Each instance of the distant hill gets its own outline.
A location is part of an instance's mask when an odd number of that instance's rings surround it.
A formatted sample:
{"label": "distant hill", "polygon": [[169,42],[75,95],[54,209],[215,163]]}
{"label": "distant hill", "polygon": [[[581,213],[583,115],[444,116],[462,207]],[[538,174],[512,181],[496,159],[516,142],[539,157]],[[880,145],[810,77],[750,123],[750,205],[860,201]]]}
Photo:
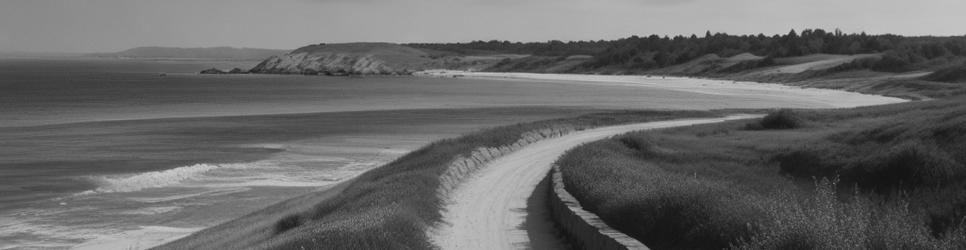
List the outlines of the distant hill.
{"label": "distant hill", "polygon": [[118,52],[110,53],[101,53],[91,54],[91,56],[102,57],[131,58],[148,58],[191,59],[215,59],[238,60],[261,60],[273,56],[283,54],[289,52],[285,50],[251,48],[218,47],[202,48],[187,48],[165,47],[138,47]]}
{"label": "distant hill", "polygon": [[503,59],[520,57],[520,56],[500,54],[492,55],[466,56],[451,52],[443,52],[430,49],[416,48],[404,45],[388,43],[344,43],[342,44],[323,44],[311,45],[296,49],[288,54],[273,56],[263,61],[250,71],[253,73],[298,74],[405,74],[430,69],[457,69],[476,70],[487,68]]}
{"label": "distant hill", "polygon": [[8,51],[0,51],[0,58],[61,58],[82,56],[83,55],[78,53],[56,52],[30,52]]}

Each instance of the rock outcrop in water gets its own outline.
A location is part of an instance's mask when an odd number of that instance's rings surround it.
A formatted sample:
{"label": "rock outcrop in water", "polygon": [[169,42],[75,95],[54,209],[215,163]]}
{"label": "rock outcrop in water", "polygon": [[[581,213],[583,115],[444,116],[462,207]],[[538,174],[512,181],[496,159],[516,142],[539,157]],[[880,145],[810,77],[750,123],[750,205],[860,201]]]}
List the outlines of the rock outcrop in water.
{"label": "rock outcrop in water", "polygon": [[270,57],[251,69],[250,73],[328,75],[355,74],[373,75],[378,74],[410,74],[414,72],[430,69],[452,69],[477,70],[485,68],[508,57],[508,55],[466,57],[449,52],[444,52],[415,48],[398,44],[384,43],[348,43],[346,44],[321,44],[302,47],[284,55]]}
{"label": "rock outcrop in water", "polygon": [[216,68],[211,68],[200,71],[200,74],[227,74],[227,72],[221,70]]}

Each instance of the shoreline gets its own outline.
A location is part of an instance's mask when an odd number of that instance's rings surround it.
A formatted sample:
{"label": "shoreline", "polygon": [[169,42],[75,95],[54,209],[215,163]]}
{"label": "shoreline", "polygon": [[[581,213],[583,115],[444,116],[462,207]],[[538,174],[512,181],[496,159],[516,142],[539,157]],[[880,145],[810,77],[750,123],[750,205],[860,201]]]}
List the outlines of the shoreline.
{"label": "shoreline", "polygon": [[428,70],[414,73],[414,77],[453,78],[460,78],[494,80],[524,80],[545,81],[559,83],[582,83],[658,88],[662,89],[713,95],[763,95],[786,94],[794,98],[805,99],[827,104],[833,108],[848,108],[899,103],[913,101],[907,99],[824,88],[812,88],[795,86],[778,83],[768,83],[692,77],[637,75],[600,75],[578,74],[534,73],[500,72],[476,72],[449,70]]}
{"label": "shoreline", "polygon": [[[488,117],[482,124],[503,125],[506,120],[514,124],[520,121],[540,120],[606,110],[577,110],[548,107],[514,107],[508,108],[437,109],[353,112],[343,113],[315,113],[290,115],[248,116],[153,120],[141,120],[122,122],[115,121],[89,124],[72,124],[67,126],[79,126],[85,130],[104,126],[137,128],[152,124],[168,124],[174,127],[184,127],[178,124],[203,124],[218,123],[223,125],[238,123],[249,124],[240,127],[250,127],[253,122],[271,124],[286,120],[315,121],[342,119],[356,120],[366,117],[383,117],[372,121],[398,121],[397,118],[413,116],[427,119],[413,124],[437,124],[441,130],[435,130],[429,134],[397,125],[383,125],[406,130],[399,136],[341,134],[320,139],[308,139],[274,138],[265,142],[258,140],[253,143],[232,143],[230,147],[287,150],[273,153],[267,157],[237,162],[238,164],[253,165],[264,162],[279,165],[303,164],[309,160],[330,161],[322,159],[308,159],[295,157],[320,152],[331,152],[333,144],[342,145],[342,149],[351,151],[378,142],[369,152],[384,152],[377,155],[389,156],[377,163],[370,161],[357,161],[347,164],[340,164],[338,168],[353,172],[345,178],[337,178],[341,181],[353,178],[369,169],[383,165],[408,152],[425,144],[434,141],[436,137],[446,138],[473,131],[462,127],[470,126],[462,119]],[[82,240],[78,237],[77,244],[71,242],[55,245],[59,247],[90,249],[110,249],[120,246],[138,248],[163,245],[199,231],[217,226],[246,215],[241,213],[217,223],[200,226],[193,223],[134,223],[112,228],[104,233],[98,231],[84,234]],[[184,188],[183,182],[191,182],[190,188],[209,188],[195,181],[214,179],[220,183],[210,188],[221,189],[242,186],[250,193],[260,194],[280,191],[276,186],[298,184],[282,180],[282,184],[272,183],[267,180],[237,184],[224,184],[225,177],[243,175],[247,180],[250,173],[270,168],[219,168],[206,171],[209,165],[222,165],[225,161],[200,161],[209,162],[200,168],[190,164],[175,168],[125,174],[104,174],[95,176],[121,180],[125,184],[129,184],[135,180],[142,180],[141,176],[184,176],[175,181],[157,186],[161,188]],[[154,190],[127,190],[124,185],[116,191],[103,194],[141,204],[159,204],[151,207],[160,207],[187,197],[174,194],[166,194],[159,200]],[[342,175],[343,171],[327,170],[318,170],[326,176]],[[188,211],[180,207],[174,210],[166,210],[149,216],[158,216],[169,212],[178,213]],[[80,193],[101,194],[93,191],[101,187],[86,188]],[[196,192],[192,193],[222,197],[218,192]],[[34,242],[24,241],[10,246],[31,246]],[[256,211],[279,202],[272,202],[251,210]],[[174,170],[179,169],[190,169],[201,168],[199,172]],[[453,122],[441,121],[446,117],[454,118]],[[65,208],[74,206],[75,202],[67,201],[70,206],[60,205]],[[191,211],[188,215],[201,214],[210,208],[197,213]],[[306,193],[325,192],[323,188]],[[74,194],[67,197],[81,197]],[[303,124],[294,127],[308,126]],[[364,160],[369,157],[358,157]],[[140,195],[130,195],[136,192]]]}

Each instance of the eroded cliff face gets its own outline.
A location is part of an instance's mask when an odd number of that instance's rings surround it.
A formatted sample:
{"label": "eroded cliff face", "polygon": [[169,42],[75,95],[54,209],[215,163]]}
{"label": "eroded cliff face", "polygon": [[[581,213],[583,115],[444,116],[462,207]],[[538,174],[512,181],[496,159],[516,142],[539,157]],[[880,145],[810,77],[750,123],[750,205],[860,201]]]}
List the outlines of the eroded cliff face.
{"label": "eroded cliff face", "polygon": [[323,44],[306,46],[293,51],[287,54],[270,57],[251,69],[251,73],[284,74],[327,74],[331,75],[352,74],[409,74],[420,71],[432,69],[445,69],[478,70],[488,67],[504,59],[511,57],[521,57],[516,55],[463,56],[450,53],[414,48],[402,45],[385,43],[350,43],[348,44]]}
{"label": "eroded cliff face", "polygon": [[380,74],[402,73],[407,71],[413,72],[406,67],[396,67],[388,65],[388,63],[371,55],[354,55],[334,53],[321,54],[299,53],[270,57],[252,69],[251,72],[258,73],[295,74],[327,73]]}
{"label": "eroded cliff face", "polygon": [[425,51],[400,45],[384,43],[355,43],[353,44],[312,45],[300,48],[285,55],[273,56],[265,60],[251,70],[255,73],[310,74],[405,74],[417,71],[423,70],[432,65],[436,57]]}

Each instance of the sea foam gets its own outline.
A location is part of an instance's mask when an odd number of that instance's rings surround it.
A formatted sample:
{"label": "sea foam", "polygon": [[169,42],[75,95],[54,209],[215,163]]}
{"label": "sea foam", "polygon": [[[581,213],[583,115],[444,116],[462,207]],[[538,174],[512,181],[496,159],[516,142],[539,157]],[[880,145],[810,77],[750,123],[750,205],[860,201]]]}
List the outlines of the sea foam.
{"label": "sea foam", "polygon": [[97,188],[84,193],[105,193],[134,192],[149,188],[153,188],[164,187],[178,184],[184,181],[198,177],[203,174],[212,170],[225,167],[230,168],[234,168],[245,167],[238,164],[195,164],[166,170],[142,173],[130,176],[113,177],[111,176],[97,176],[89,177],[97,186]]}

